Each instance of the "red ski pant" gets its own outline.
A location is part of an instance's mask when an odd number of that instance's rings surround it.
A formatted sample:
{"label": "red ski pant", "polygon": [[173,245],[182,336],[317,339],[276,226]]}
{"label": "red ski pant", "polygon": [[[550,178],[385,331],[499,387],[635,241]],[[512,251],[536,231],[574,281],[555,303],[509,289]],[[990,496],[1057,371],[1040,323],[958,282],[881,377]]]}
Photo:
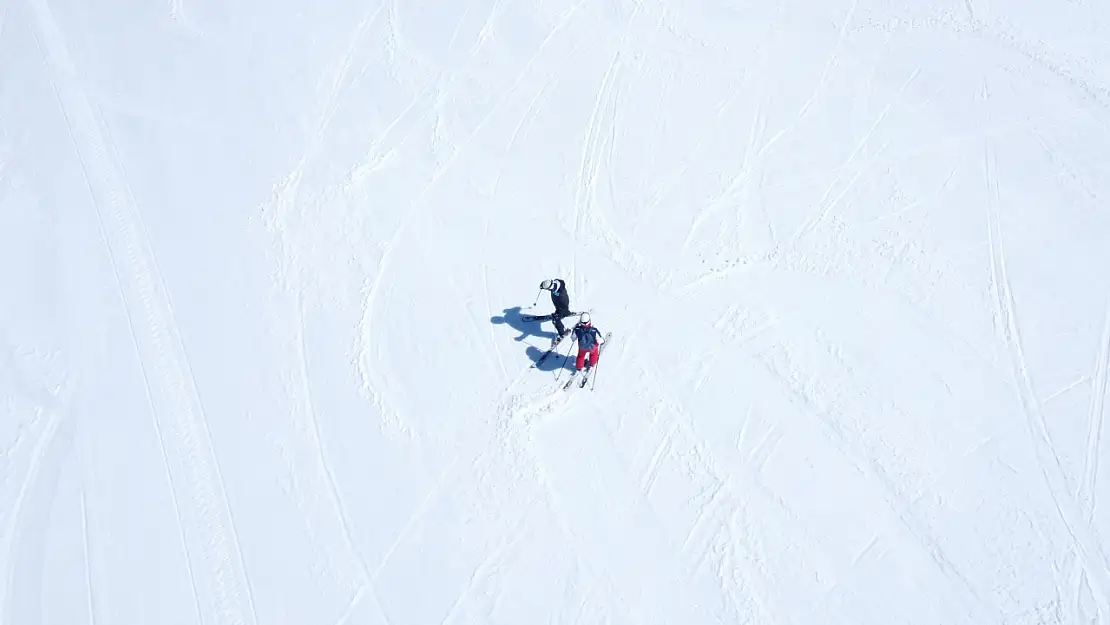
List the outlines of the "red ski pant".
{"label": "red ski pant", "polygon": [[591,367],[597,365],[599,354],[599,346],[595,345],[592,350],[581,349],[579,350],[576,362],[576,369],[580,370],[584,368],[586,357],[589,356]]}

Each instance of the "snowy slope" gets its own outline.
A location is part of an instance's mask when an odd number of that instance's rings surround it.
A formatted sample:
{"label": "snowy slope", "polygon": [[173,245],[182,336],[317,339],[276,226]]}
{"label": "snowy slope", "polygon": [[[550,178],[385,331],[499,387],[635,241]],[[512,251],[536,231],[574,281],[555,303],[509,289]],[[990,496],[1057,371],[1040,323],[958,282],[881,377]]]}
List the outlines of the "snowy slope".
{"label": "snowy slope", "polygon": [[[1102,469],[1110,348],[1110,10],[1098,3],[969,0],[930,7],[870,0],[790,2],[579,0],[228,1],[15,0],[0,5],[0,624],[402,624],[439,623],[1066,624],[1110,621],[1110,518]],[[521,323],[542,278],[566,277],[574,304],[613,336],[592,391],[551,392],[570,372],[560,357],[529,368],[551,339],[551,326]]]}

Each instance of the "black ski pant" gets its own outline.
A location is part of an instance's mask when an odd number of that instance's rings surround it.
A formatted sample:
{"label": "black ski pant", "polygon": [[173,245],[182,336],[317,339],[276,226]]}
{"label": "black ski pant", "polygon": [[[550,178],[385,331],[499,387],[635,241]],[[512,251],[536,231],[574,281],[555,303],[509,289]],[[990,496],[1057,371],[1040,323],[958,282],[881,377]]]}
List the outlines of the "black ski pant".
{"label": "black ski pant", "polygon": [[560,336],[566,333],[566,329],[562,321],[563,318],[569,317],[574,315],[573,311],[565,310],[556,310],[552,315],[552,321],[556,329]]}

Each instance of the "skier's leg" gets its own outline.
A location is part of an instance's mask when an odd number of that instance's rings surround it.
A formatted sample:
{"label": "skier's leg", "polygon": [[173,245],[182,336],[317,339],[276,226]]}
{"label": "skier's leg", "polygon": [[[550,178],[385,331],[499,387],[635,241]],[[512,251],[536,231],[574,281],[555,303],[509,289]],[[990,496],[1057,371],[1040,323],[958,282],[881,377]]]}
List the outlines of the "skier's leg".
{"label": "skier's leg", "polygon": [[559,335],[560,336],[565,335],[566,331],[565,327],[562,321],[562,317],[556,313],[553,319],[553,323]]}
{"label": "skier's leg", "polygon": [[586,364],[587,370],[597,365],[597,360],[599,356],[599,346],[595,346],[589,351],[585,353],[589,355],[589,361],[587,366]]}
{"label": "skier's leg", "polygon": [[579,349],[579,352],[576,361],[576,369],[580,371],[583,369],[586,356],[591,352],[583,349]]}

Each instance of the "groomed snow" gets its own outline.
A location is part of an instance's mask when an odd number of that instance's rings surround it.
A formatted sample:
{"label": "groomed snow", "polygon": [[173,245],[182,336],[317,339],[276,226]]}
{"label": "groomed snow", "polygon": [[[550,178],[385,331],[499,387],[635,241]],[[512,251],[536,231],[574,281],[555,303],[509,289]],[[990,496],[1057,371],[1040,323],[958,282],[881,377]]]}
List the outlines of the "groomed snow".
{"label": "groomed snow", "polygon": [[[169,0],[14,0],[0,4],[0,625],[832,624],[1059,625],[1110,621],[1110,540],[1104,427],[1110,347],[1110,7],[1094,2],[1012,0],[959,2],[656,0]],[[590,388],[554,393],[574,365],[559,356],[530,368],[551,340],[551,324],[522,323],[518,315],[552,310],[539,281],[565,277],[573,304],[613,337]]]}

